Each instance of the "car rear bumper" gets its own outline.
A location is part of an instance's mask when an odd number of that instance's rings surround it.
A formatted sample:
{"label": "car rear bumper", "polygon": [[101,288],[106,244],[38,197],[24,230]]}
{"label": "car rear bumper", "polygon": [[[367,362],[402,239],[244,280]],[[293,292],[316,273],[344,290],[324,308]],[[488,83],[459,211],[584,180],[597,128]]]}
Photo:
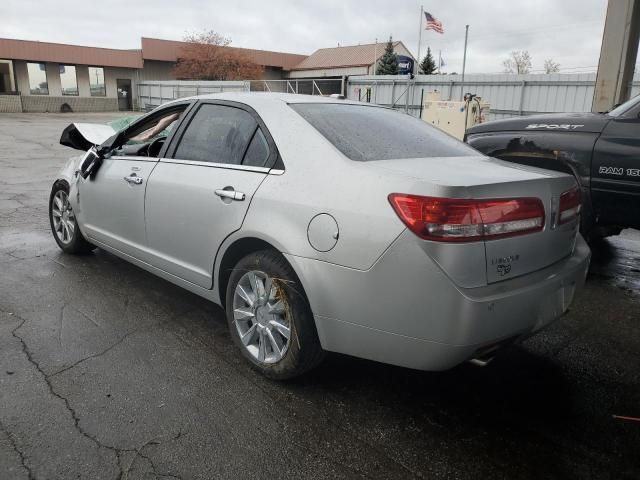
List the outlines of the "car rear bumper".
{"label": "car rear bumper", "polygon": [[449,278],[421,249],[414,236],[407,230],[395,241],[370,270],[362,271],[301,257],[287,256],[302,281],[316,319],[319,336],[324,349],[406,367],[425,370],[443,370],[478,356],[497,343],[511,341],[528,336],[560,317],[568,309],[576,291],[584,283],[590,259],[590,250],[580,235],[570,256],[541,270],[509,280],[481,287],[468,289],[457,287]]}

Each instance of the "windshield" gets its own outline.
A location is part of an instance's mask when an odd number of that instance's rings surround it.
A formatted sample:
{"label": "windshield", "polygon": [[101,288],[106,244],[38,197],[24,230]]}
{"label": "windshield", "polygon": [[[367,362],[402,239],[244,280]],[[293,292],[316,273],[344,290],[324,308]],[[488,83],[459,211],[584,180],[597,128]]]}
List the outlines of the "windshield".
{"label": "windshield", "polygon": [[431,157],[478,156],[477,151],[421,120],[404,113],[389,109],[373,106],[346,104],[299,103],[289,105],[297,112],[348,158],[357,161],[368,161]]}
{"label": "windshield", "polygon": [[119,132],[128,126],[140,117],[140,115],[135,115],[133,116],[129,116],[117,119],[107,124],[114,129],[115,132]]}
{"label": "windshield", "polygon": [[608,111],[608,115],[616,117],[624,114],[631,109],[640,103],[640,95],[637,95],[628,101],[620,105],[609,112]]}

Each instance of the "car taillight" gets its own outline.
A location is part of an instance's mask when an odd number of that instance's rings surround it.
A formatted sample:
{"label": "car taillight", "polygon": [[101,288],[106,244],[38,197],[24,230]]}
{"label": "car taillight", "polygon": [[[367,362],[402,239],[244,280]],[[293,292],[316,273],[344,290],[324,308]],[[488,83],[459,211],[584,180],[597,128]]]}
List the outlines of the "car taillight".
{"label": "car taillight", "polygon": [[581,190],[577,187],[575,187],[563,193],[560,197],[559,203],[558,224],[562,224],[567,223],[578,217],[580,215],[581,207]]}
{"label": "car taillight", "polygon": [[542,231],[545,221],[545,212],[541,200],[536,198],[518,198],[481,200],[446,198],[428,197],[408,194],[392,193],[388,198],[394,210],[411,231],[423,239],[447,242],[465,242],[494,239]]}

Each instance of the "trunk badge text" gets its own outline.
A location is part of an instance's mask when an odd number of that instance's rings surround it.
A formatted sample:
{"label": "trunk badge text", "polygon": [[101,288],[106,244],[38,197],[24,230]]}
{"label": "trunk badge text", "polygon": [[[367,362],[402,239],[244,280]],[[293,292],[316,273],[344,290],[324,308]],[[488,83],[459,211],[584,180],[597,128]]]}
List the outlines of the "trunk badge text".
{"label": "trunk badge text", "polygon": [[512,268],[512,262],[518,261],[521,255],[518,254],[515,254],[502,257],[496,257],[491,260],[491,264],[496,266],[496,271],[500,276],[504,276],[510,273]]}

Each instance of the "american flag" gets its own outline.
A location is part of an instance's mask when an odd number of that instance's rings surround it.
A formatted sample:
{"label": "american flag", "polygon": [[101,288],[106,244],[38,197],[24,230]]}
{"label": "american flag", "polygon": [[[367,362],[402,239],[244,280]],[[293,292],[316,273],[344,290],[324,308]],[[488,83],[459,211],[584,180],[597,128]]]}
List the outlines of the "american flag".
{"label": "american flag", "polygon": [[426,30],[430,30],[429,29],[433,30],[438,33],[443,34],[444,32],[444,28],[441,22],[429,13],[428,12],[424,12],[426,19]]}

